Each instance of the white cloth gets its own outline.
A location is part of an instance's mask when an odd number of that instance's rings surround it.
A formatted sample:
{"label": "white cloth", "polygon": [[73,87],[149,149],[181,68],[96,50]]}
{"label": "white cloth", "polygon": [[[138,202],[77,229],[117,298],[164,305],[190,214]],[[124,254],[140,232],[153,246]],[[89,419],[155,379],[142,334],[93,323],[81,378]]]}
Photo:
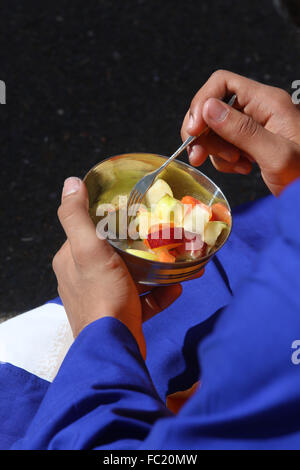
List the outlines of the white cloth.
{"label": "white cloth", "polygon": [[0,324],[0,361],[10,363],[51,382],[54,378],[66,354],[74,339],[67,318],[65,311],[63,306],[53,303],[49,303],[19,315]]}

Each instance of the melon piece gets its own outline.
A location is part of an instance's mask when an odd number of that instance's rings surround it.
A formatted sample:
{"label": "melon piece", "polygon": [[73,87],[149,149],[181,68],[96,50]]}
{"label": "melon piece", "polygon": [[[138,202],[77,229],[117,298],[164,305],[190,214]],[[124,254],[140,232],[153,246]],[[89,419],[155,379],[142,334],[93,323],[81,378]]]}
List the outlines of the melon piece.
{"label": "melon piece", "polygon": [[230,212],[226,206],[222,203],[216,203],[211,206],[212,211],[212,221],[221,221],[226,223],[231,226],[231,216]]}

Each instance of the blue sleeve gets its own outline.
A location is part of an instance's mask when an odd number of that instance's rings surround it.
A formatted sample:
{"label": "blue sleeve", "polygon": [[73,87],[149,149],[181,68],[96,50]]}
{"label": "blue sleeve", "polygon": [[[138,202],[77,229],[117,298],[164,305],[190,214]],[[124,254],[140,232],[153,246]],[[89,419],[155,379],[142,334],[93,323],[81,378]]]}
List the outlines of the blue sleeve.
{"label": "blue sleeve", "polygon": [[41,449],[229,449],[300,449],[300,368],[293,347],[300,338],[300,279],[299,275],[300,245],[300,221],[290,209],[292,200],[294,208],[300,205],[300,188],[298,183],[291,186],[279,200],[275,200],[277,224],[273,239],[265,249],[259,252],[254,272],[244,280],[231,304],[217,313],[214,328],[198,344],[198,358],[201,375],[201,387],[176,417],[169,412],[157,394],[134,339],[126,327],[118,321],[110,318],[98,320],[83,330],[68,353],[55,380],[49,388],[38,412],[23,440],[17,442],[14,448]]}
{"label": "blue sleeve", "polygon": [[201,373],[201,387],[197,393],[184,407],[172,423],[168,419],[158,422],[142,446],[150,450],[159,442],[160,448],[203,449],[300,449],[300,278],[299,274],[300,258],[300,218],[296,213],[300,205],[300,185],[298,181],[286,191],[279,200],[273,200],[276,207],[276,221],[273,236],[267,247],[258,252],[257,261],[252,273],[244,280],[230,305],[219,312],[213,329],[198,346],[198,357]]}
{"label": "blue sleeve", "polygon": [[80,334],[71,347],[55,379],[49,388],[39,409],[24,438],[14,444],[13,449],[86,449],[100,448],[111,449],[135,449],[147,436],[155,421],[161,418],[172,416],[158,396],[134,338],[125,325],[115,319],[107,317],[98,320],[87,326]]}

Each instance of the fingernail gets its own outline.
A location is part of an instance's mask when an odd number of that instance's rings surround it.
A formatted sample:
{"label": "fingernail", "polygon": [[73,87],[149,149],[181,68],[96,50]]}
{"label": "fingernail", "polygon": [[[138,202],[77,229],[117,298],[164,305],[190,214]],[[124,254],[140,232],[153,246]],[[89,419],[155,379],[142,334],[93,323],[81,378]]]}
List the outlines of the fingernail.
{"label": "fingernail", "polygon": [[79,189],[81,184],[81,180],[79,178],[75,177],[70,177],[65,180],[62,195],[62,197],[65,197],[73,193],[76,193]]}
{"label": "fingernail", "polygon": [[206,101],[205,106],[208,118],[212,120],[217,122],[221,122],[224,121],[229,112],[227,107],[220,101],[214,98],[210,98],[210,99]]}

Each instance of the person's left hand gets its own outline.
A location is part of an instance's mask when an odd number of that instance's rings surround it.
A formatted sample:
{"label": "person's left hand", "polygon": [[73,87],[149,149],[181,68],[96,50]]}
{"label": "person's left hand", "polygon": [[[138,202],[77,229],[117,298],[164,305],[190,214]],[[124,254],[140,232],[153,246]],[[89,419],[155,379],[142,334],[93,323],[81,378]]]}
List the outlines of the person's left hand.
{"label": "person's left hand", "polygon": [[53,267],[58,283],[58,292],[65,308],[74,337],[78,335],[83,328],[97,319],[108,316],[116,318],[126,325],[136,339],[143,357],[146,358],[146,347],[142,327],[142,321],[150,318],[173,303],[181,295],[182,289],[180,285],[156,288],[140,297],[136,286],[125,264],[119,255],[107,241],[99,239],[96,234],[96,229],[88,213],[88,196],[85,184],[78,178],[73,177],[66,179],[62,195],[62,203],[58,210],[58,216],[68,239],[53,258]]}

